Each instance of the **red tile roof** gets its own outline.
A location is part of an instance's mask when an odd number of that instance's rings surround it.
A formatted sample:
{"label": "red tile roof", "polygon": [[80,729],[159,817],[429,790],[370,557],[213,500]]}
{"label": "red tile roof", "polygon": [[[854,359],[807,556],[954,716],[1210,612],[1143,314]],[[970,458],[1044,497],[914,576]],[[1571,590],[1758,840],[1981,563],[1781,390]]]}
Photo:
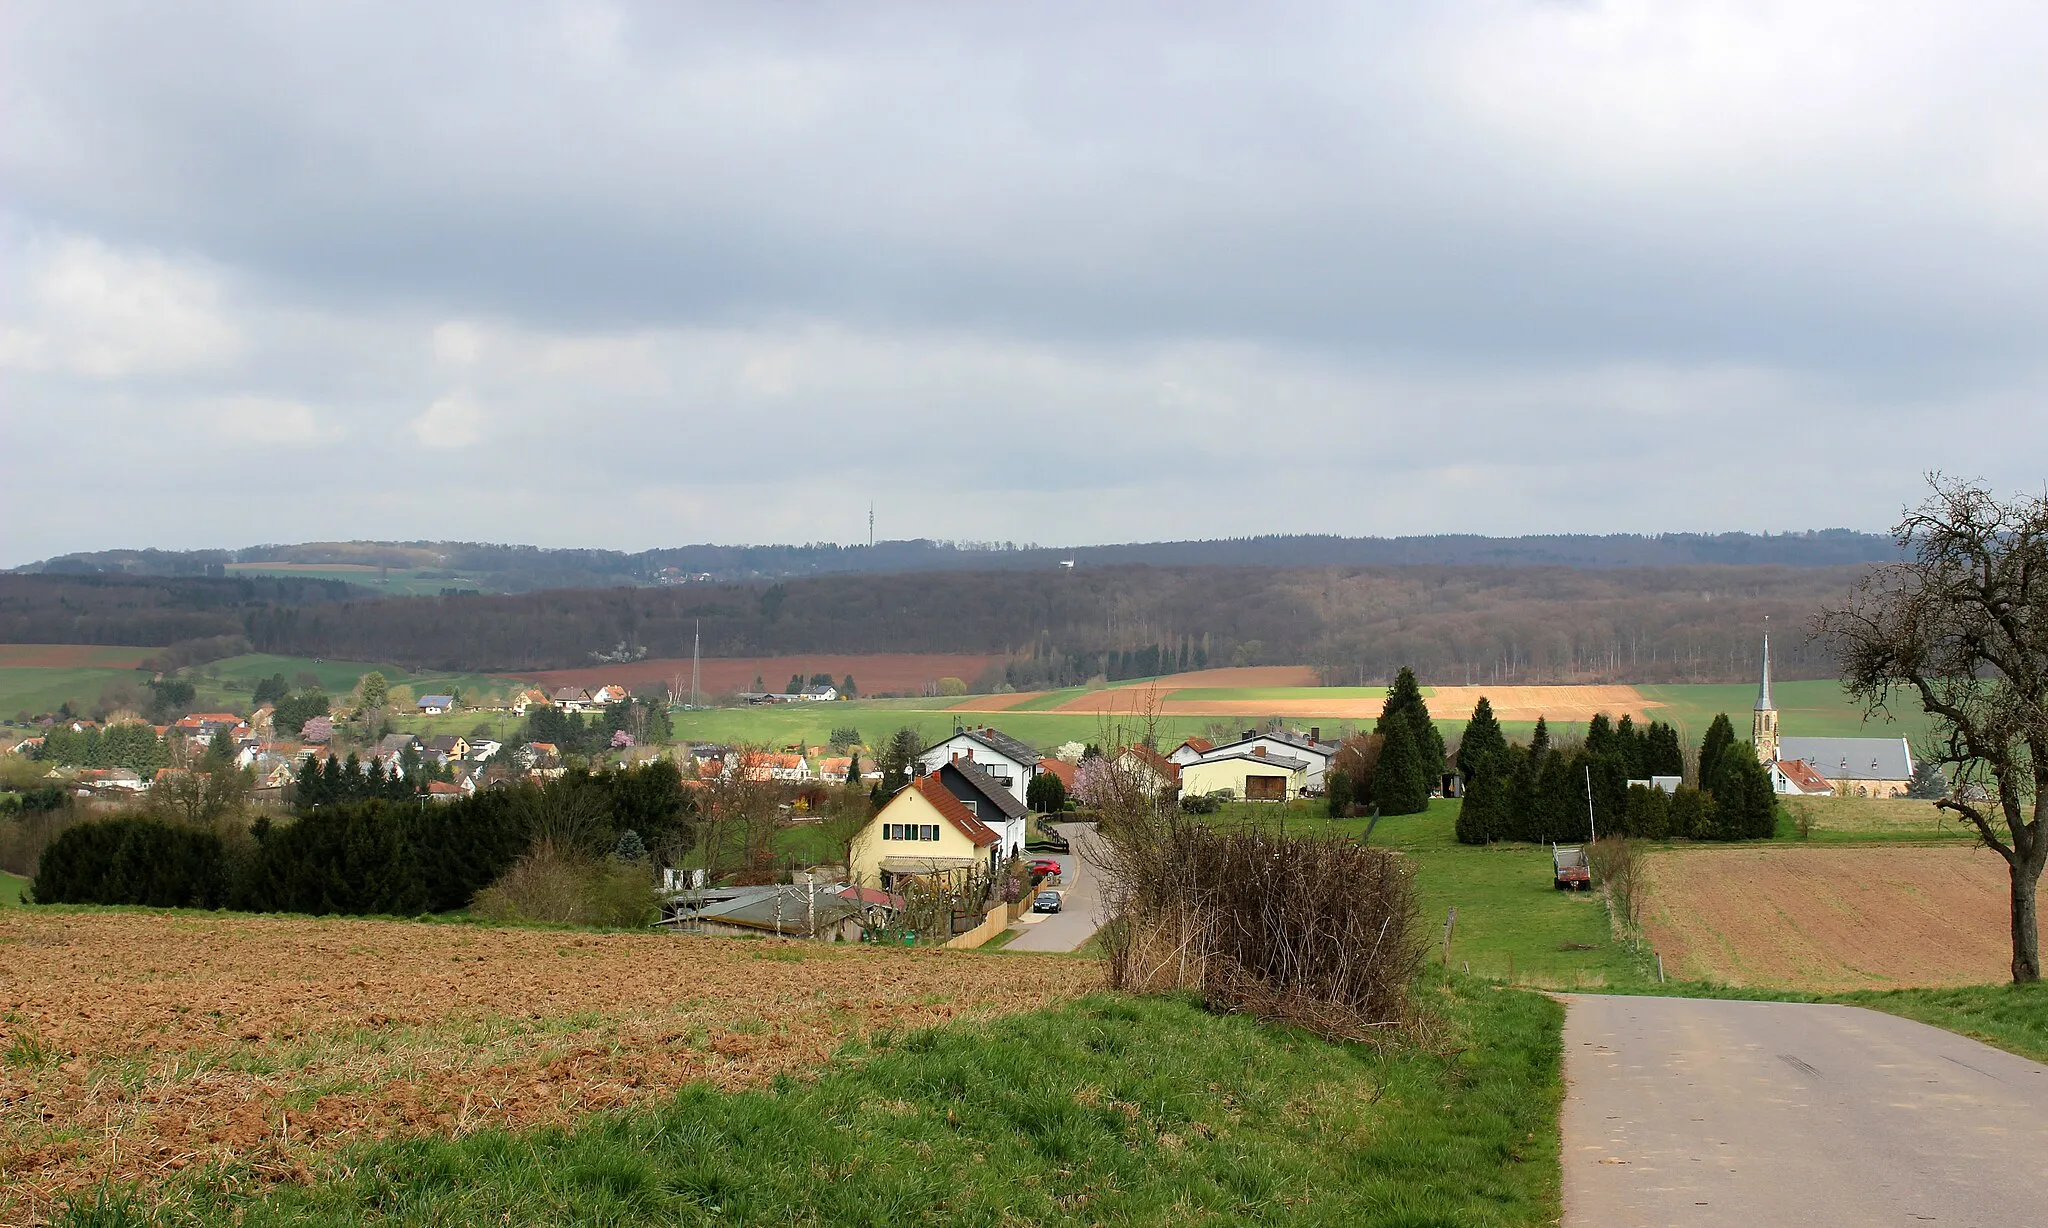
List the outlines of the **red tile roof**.
{"label": "red tile roof", "polygon": [[1168,759],[1149,747],[1138,743],[1125,748],[1126,752],[1168,781],[1178,783],[1182,766]]}
{"label": "red tile roof", "polygon": [[1054,758],[1042,758],[1038,765],[1041,772],[1048,773],[1058,778],[1070,793],[1075,788],[1077,781],[1077,773],[1076,766]]}
{"label": "red tile roof", "polygon": [[1776,765],[1780,773],[1804,793],[1833,793],[1832,785],[1811,765],[1802,760],[1779,760]]}
{"label": "red tile roof", "polygon": [[970,813],[955,796],[944,787],[936,772],[916,779],[911,786],[977,847],[987,847],[1000,842],[1000,836]]}
{"label": "red tile roof", "polygon": [[1207,739],[1198,737],[1189,737],[1181,744],[1200,753],[1206,753],[1214,749],[1214,743]]}

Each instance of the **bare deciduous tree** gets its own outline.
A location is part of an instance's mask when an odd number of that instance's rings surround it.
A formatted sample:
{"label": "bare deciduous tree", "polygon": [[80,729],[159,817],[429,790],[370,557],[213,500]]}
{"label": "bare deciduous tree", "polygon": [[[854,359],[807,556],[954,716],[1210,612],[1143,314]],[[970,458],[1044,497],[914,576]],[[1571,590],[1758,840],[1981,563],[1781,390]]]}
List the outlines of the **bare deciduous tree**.
{"label": "bare deciduous tree", "polygon": [[1896,692],[1905,691],[1933,718],[1934,733],[1925,753],[1946,769],[1950,791],[1935,804],[1972,823],[1983,843],[2003,856],[2009,868],[2014,982],[2036,982],[2041,976],[2036,898],[2048,847],[2048,590],[2048,497],[2019,498],[2004,504],[1982,485],[1934,476],[1930,498],[1908,513],[1894,532],[1908,560],[1876,569],[1863,580],[1846,606],[1821,613],[1816,628],[1839,646],[1845,683],[1871,712],[1886,711]]}

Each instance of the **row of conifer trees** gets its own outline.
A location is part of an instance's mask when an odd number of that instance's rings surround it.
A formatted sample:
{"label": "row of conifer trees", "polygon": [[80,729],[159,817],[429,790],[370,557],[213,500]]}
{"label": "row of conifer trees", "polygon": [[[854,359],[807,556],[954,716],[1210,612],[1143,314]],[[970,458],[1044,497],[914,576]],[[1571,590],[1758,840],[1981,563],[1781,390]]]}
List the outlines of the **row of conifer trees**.
{"label": "row of conifer trees", "polygon": [[1589,724],[1585,740],[1574,748],[1553,747],[1546,722],[1539,719],[1528,745],[1508,743],[1486,699],[1479,700],[1458,751],[1458,768],[1466,790],[1456,827],[1457,840],[1473,845],[1499,841],[1578,842],[1600,835],[1711,840],[1767,839],[1776,829],[1776,801],[1768,771],[1748,748],[1737,743],[1727,715],[1717,715],[1702,740],[1694,776],[1671,792],[1629,781],[1685,775],[1684,755],[1676,728],[1654,720],[1640,730],[1627,714],[1617,723],[1600,713]]}

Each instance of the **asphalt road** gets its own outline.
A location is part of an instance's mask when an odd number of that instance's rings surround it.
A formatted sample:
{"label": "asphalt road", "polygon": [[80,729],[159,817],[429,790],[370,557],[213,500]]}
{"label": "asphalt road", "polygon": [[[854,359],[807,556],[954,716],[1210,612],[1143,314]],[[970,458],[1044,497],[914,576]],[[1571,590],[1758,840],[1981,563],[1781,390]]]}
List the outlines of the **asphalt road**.
{"label": "asphalt road", "polygon": [[1017,925],[1022,931],[1005,949],[1017,951],[1071,952],[1083,945],[1102,924],[1095,869],[1084,857],[1096,840],[1093,823],[1063,823],[1051,825],[1070,842],[1068,854],[1033,854],[1058,860],[1062,865],[1061,886],[1065,893],[1061,912],[1054,914],[1023,914]]}
{"label": "asphalt road", "polygon": [[2048,1224],[2048,1067],[1926,1025],[1855,1007],[1571,994],[1567,999],[1563,1163],[1564,1225],[1738,1225],[1749,1228],[1935,1224],[1979,1228]]}

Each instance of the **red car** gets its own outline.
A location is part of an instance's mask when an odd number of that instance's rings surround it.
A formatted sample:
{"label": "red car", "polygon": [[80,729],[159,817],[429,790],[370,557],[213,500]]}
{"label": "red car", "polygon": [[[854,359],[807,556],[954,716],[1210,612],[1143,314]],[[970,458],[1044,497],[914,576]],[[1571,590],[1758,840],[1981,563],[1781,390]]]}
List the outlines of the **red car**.
{"label": "red car", "polygon": [[1061,874],[1062,870],[1061,864],[1057,861],[1048,859],[1039,859],[1030,863],[1030,872],[1035,875],[1046,876],[1055,876]]}

